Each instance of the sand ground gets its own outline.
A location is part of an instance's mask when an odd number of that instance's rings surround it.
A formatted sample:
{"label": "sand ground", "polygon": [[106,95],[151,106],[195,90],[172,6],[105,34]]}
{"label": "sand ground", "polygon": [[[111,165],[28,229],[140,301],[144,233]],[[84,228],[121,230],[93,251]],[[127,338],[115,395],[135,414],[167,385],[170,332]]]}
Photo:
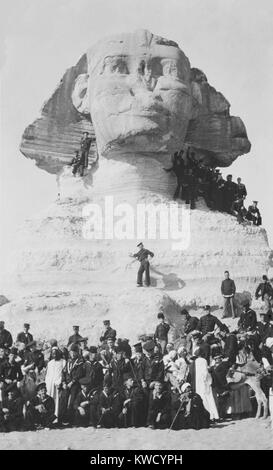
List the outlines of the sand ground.
{"label": "sand ground", "polygon": [[52,449],[57,450],[78,450],[82,449],[91,450],[117,450],[121,449],[138,450],[250,450],[273,450],[273,434],[270,424],[270,417],[266,420],[250,418],[245,420],[227,422],[208,429],[198,431],[190,430],[175,431],[142,429],[117,429],[111,430],[87,428],[78,428],[59,430],[42,430],[34,432],[15,432],[7,434],[0,434],[0,450],[6,450],[24,449],[29,450],[37,449],[46,450]]}

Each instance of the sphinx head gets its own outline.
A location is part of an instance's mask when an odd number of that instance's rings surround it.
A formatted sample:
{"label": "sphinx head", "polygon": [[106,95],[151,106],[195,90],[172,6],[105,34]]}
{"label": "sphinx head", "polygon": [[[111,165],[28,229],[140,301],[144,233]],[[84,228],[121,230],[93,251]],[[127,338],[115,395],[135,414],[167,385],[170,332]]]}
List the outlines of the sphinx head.
{"label": "sphinx head", "polygon": [[191,115],[192,103],[190,80],[190,64],[188,59],[175,43],[154,35],[144,29],[133,33],[117,35],[99,42],[87,51],[87,73],[77,77],[72,95],[72,102],[80,113],[90,113],[96,136],[99,153],[106,156],[109,151],[141,153],[169,152],[180,147],[184,140]]}

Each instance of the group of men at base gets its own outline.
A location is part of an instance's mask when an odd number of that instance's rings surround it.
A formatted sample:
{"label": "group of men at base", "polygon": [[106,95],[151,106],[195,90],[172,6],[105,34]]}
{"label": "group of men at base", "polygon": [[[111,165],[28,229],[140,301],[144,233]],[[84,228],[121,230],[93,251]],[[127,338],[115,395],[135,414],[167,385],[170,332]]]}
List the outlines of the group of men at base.
{"label": "group of men at base", "polygon": [[75,156],[72,160],[70,164],[73,168],[72,169],[72,174],[75,176],[79,175],[79,176],[83,177],[85,171],[88,167],[89,151],[90,151],[91,143],[96,140],[95,139],[90,137],[90,135],[88,132],[84,132],[80,142],[80,150],[75,151]]}
{"label": "group of men at base", "polygon": [[208,207],[212,209],[231,214],[237,217],[238,223],[252,223],[255,225],[261,225],[262,221],[260,212],[257,206],[258,201],[253,201],[253,204],[248,207],[248,211],[244,206],[244,201],[247,195],[246,186],[242,183],[241,178],[237,178],[237,183],[233,182],[231,174],[224,180],[219,169],[207,166],[202,161],[197,159],[194,151],[189,146],[187,151],[182,150],[174,153],[172,161],[172,167],[164,170],[168,172],[173,171],[177,179],[177,186],[174,195],[174,199],[180,198],[190,205],[191,209],[195,209],[195,203],[199,196],[203,197]]}
{"label": "group of men at base", "polygon": [[[231,386],[233,374],[248,361],[257,361],[262,388],[267,398],[272,387],[273,341],[273,317],[271,309],[261,315],[261,320],[257,321],[256,314],[247,301],[238,321],[237,329],[231,332],[224,323],[211,313],[211,307],[207,305],[200,319],[191,316],[186,309],[181,310],[184,326],[176,343],[170,343],[169,338],[171,323],[166,322],[163,312],[158,313],[158,324],[153,335],[142,335],[132,349],[128,339],[117,338],[117,331],[111,327],[109,319],[104,321],[104,329],[96,346],[87,346],[87,338],[81,336],[77,324],[65,347],[53,339],[43,345],[34,340],[28,323],[24,323],[24,330],[17,335],[17,341],[13,343],[12,334],[5,328],[4,321],[0,322],[0,430],[4,432],[68,426],[88,426],[108,428],[117,427],[138,427],[147,426],[158,429],[200,429],[209,427],[211,423],[231,417],[253,415],[256,406],[255,399],[250,397],[249,387],[246,383],[234,391]],[[266,296],[264,282],[257,287],[256,294]],[[272,296],[268,294],[267,302],[272,302]]]}

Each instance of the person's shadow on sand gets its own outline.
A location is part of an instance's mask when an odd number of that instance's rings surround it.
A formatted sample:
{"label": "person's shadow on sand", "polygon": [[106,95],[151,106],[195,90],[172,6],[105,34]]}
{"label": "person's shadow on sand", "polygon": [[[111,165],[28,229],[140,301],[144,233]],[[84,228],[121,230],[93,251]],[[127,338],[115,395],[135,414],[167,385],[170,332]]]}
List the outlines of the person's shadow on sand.
{"label": "person's shadow on sand", "polygon": [[[159,271],[152,267],[151,266],[151,271],[160,276],[161,276],[162,280],[164,284],[163,290],[169,290],[167,291],[174,290],[178,290],[184,288],[186,284],[183,280],[178,277],[176,273],[171,273],[165,274]],[[155,278],[151,277],[151,283],[152,287],[157,285],[157,281]]]}

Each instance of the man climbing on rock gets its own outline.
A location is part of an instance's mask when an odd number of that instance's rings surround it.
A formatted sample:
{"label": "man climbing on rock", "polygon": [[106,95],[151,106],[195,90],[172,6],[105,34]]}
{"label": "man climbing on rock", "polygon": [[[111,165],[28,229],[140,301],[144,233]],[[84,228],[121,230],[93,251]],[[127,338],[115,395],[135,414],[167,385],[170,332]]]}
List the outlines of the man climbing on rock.
{"label": "man climbing on rock", "polygon": [[149,256],[154,257],[154,253],[145,248],[142,242],[141,242],[136,246],[140,249],[139,250],[138,252],[134,254],[130,254],[130,256],[135,258],[139,260],[140,264],[137,277],[137,286],[142,288],[143,284],[143,279],[142,281],[144,270],[145,272],[145,283],[148,288],[150,285],[150,269]]}

